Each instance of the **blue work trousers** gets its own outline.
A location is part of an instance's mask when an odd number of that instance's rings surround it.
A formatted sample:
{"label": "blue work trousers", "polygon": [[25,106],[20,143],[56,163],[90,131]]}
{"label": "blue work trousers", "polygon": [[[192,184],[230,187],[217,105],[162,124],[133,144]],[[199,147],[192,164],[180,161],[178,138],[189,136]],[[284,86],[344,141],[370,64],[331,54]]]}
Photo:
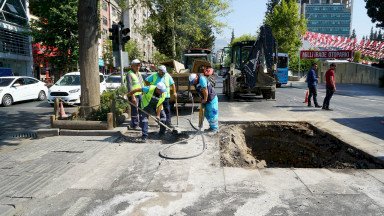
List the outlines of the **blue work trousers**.
{"label": "blue work trousers", "polygon": [[218,98],[216,95],[213,100],[208,103],[205,104],[205,116],[209,124],[211,130],[218,130]]}
{"label": "blue work trousers", "polygon": [[[132,105],[131,106],[131,121],[130,126],[133,128],[137,128],[135,127],[139,126],[139,122],[141,113],[138,108]],[[136,105],[139,107],[141,103],[142,99],[142,95],[136,95]]]}
{"label": "blue work trousers", "polygon": [[170,102],[170,98],[166,98],[163,103],[163,106],[166,117],[166,125],[169,126],[171,125],[171,111]]}
{"label": "blue work trousers", "polygon": [[[142,131],[142,136],[143,138],[147,138],[148,136],[148,126],[149,116],[145,113],[141,112],[140,119],[140,124]],[[162,110],[160,114],[160,120],[164,125],[166,122],[166,116],[164,110]],[[164,126],[160,125],[160,134],[164,134],[166,130],[166,128]]]}

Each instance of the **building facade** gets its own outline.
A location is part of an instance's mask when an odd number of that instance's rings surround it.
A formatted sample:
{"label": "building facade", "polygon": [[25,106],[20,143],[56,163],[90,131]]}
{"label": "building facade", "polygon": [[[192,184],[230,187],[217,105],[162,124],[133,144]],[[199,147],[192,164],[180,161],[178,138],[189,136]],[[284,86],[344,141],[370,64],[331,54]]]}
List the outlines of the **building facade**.
{"label": "building facade", "polygon": [[29,14],[28,0],[21,0],[17,1],[11,0],[0,0],[0,70],[7,70],[11,69],[14,75],[21,75],[32,76],[32,67],[33,63],[31,41],[31,37],[25,34],[28,24],[30,15]]}
{"label": "building facade", "polygon": [[153,39],[151,35],[144,35],[140,34],[139,30],[145,23],[145,21],[150,17],[150,12],[148,8],[143,6],[139,4],[133,5],[129,4],[130,0],[126,0],[129,6],[123,13],[123,22],[125,26],[130,28],[131,32],[130,31],[131,40],[134,40],[137,44],[138,48],[142,53],[143,58],[142,61],[147,62],[152,62],[155,49],[153,42]]}
{"label": "building facade", "polygon": [[305,17],[308,21],[307,26],[308,31],[341,36],[349,37],[351,33],[352,14],[352,10],[353,0],[300,0],[301,5],[300,11]]}

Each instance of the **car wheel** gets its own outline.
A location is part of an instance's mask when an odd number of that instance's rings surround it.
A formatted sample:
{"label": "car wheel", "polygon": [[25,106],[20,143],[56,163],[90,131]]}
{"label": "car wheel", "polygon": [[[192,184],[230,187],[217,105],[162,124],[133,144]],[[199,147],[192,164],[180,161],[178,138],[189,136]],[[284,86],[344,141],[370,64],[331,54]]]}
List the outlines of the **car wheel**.
{"label": "car wheel", "polygon": [[46,95],[44,91],[40,91],[38,95],[38,100],[43,101],[46,99]]}
{"label": "car wheel", "polygon": [[12,105],[13,101],[13,99],[11,95],[7,94],[3,96],[2,101],[3,106],[6,107]]}

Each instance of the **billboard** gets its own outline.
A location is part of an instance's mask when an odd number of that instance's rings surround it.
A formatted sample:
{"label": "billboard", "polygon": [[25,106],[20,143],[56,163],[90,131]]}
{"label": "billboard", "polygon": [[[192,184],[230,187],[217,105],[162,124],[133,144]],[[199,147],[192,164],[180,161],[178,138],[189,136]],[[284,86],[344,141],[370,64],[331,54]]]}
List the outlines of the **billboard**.
{"label": "billboard", "polygon": [[338,59],[344,59],[353,58],[351,50],[347,50],[329,51],[319,51],[307,50],[304,50],[300,51],[300,58],[307,58],[311,59],[316,58]]}

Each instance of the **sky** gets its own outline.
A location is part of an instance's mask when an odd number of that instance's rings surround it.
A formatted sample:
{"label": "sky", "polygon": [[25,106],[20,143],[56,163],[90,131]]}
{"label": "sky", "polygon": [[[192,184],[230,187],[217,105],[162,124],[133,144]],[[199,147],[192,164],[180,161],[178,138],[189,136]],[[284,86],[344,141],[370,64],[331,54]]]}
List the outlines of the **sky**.
{"label": "sky", "polygon": [[[244,34],[255,34],[258,28],[259,28],[263,21],[266,9],[266,4],[267,0],[232,0],[230,4],[231,12],[225,17],[220,18],[221,22],[227,23],[228,27],[224,29],[222,34],[216,36],[216,48],[221,48],[227,44],[231,37],[232,28],[234,31],[235,37],[238,37]],[[357,37],[360,40],[362,37],[370,34],[371,27],[374,27],[374,31],[379,29],[375,29],[375,24],[372,23],[366,12],[364,0],[353,0],[352,25],[352,29],[355,29]]]}

